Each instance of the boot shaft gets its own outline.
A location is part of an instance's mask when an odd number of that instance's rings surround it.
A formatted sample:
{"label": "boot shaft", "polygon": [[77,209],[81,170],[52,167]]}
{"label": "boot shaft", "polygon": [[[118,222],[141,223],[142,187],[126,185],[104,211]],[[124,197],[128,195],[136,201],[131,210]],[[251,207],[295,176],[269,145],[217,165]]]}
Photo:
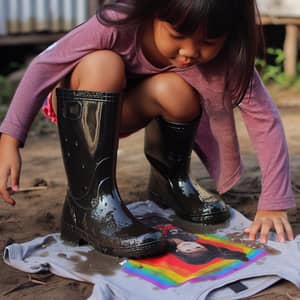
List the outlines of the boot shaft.
{"label": "boot shaft", "polygon": [[145,136],[145,154],[150,163],[163,174],[167,173],[175,175],[176,173],[180,174],[188,174],[194,140],[199,119],[198,118],[193,121],[184,123],[166,121],[160,117],[155,119],[146,127]]}
{"label": "boot shaft", "polygon": [[115,180],[116,159],[118,144],[119,124],[121,109],[121,100],[120,93],[108,93],[84,91],[79,91],[63,89],[56,89],[58,108],[58,127],[63,157],[69,188],[69,193],[73,198],[83,200],[84,196],[97,193],[96,189],[100,182],[109,178],[106,184],[109,191]]}
{"label": "boot shaft", "polygon": [[64,239],[77,242],[83,240],[104,253],[124,257],[141,257],[158,254],[165,251],[166,243],[161,232],[147,227],[134,218],[121,199],[118,190],[115,177],[116,159],[119,135],[119,127],[121,108],[121,98],[119,93],[108,93],[77,91],[58,89],[57,93],[58,105],[58,125],[64,162],[69,185],[62,216],[61,235]]}

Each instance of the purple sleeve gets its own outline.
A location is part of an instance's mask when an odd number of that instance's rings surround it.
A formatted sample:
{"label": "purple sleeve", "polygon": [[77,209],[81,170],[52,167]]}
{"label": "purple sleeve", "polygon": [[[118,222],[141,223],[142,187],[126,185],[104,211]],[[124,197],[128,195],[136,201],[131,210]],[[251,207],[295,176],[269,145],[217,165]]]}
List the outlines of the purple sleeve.
{"label": "purple sleeve", "polygon": [[256,71],[255,73],[253,83],[252,91],[247,93],[240,106],[241,113],[251,139],[255,148],[261,169],[262,183],[262,188],[258,206],[258,210],[276,210],[287,209],[295,206],[294,196],[291,187],[291,177],[290,172],[288,150],[284,132],[279,113]]}
{"label": "purple sleeve", "polygon": [[54,88],[56,84],[66,76],[76,65],[82,57],[95,50],[104,49],[111,49],[116,38],[116,33],[112,27],[107,27],[98,22],[97,18],[94,15],[91,19],[75,28],[55,43],[50,46],[33,60],[26,71],[15,93],[5,118],[0,127],[0,132],[13,136],[23,143],[25,142],[27,134],[33,120],[50,91]]}

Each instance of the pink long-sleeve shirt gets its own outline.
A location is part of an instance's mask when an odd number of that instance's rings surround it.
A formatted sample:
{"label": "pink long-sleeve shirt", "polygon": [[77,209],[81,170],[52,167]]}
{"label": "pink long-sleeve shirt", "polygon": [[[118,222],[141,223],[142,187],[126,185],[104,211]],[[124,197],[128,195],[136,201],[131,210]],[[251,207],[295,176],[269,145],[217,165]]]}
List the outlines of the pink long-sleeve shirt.
{"label": "pink long-sleeve shirt", "polygon": [[[121,27],[102,25],[95,16],[83,24],[75,28],[35,58],[27,70],[17,89],[5,118],[0,127],[0,132],[13,136],[24,143],[33,119],[42,105],[49,92],[73,69],[84,56],[93,51],[101,49],[109,49],[119,54],[123,59],[128,77],[156,74],[167,71],[175,72],[195,88],[201,94],[199,98],[202,103],[203,113],[197,132],[195,140],[195,150],[215,182],[219,193],[223,193],[229,190],[241,177],[242,167],[231,100],[223,97],[224,77],[213,64],[204,66],[196,65],[183,69],[172,67],[159,68],[151,64],[144,55],[141,45],[139,27],[128,25]],[[292,208],[295,204],[291,186],[288,151],[285,136],[279,114],[257,73],[255,71],[252,90],[248,92],[239,107],[250,136],[256,150],[262,174],[262,188],[258,206],[259,210],[276,210]]]}

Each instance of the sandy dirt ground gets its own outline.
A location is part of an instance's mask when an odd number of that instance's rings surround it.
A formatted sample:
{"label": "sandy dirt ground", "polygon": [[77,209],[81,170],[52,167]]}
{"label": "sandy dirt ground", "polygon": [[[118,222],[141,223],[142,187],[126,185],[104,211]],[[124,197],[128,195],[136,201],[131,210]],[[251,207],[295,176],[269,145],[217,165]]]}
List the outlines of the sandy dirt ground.
{"label": "sandy dirt ground", "polygon": [[[65,194],[66,182],[57,135],[54,127],[51,134],[46,135],[30,136],[25,147],[22,151],[23,161],[21,184],[23,188],[34,186],[41,184],[46,184],[48,188],[44,190],[21,192],[16,195],[17,204],[14,208],[0,202],[0,250],[12,242],[24,242],[46,234],[59,231],[61,210]],[[35,284],[29,281],[29,275],[9,267],[0,260],[0,299],[21,300],[30,300],[39,299],[48,300],[53,299],[57,300],[70,299],[76,300],[85,299],[90,295],[92,288],[90,284],[77,282],[53,276],[46,275],[34,277],[45,282],[44,285]],[[121,140],[119,149],[117,174],[119,189],[124,200],[128,202],[145,199],[146,195],[145,190],[146,189],[149,166],[143,155],[143,130],[125,139]],[[254,215],[260,188],[259,169],[256,159],[245,129],[238,114],[236,118],[241,150],[245,168],[245,172],[240,184],[224,196],[225,201],[234,207],[251,219]],[[294,106],[295,97],[289,101],[290,106],[282,105],[283,101],[278,102],[289,145],[292,171],[293,184],[297,200],[297,208],[290,210],[290,219],[296,233],[300,234],[300,137],[299,126],[300,106]],[[282,281],[277,284],[254,296],[250,299],[293,299],[300,300],[300,290],[288,282]],[[209,190],[214,191],[214,186],[207,173],[197,158],[193,156],[191,170],[194,178]]]}

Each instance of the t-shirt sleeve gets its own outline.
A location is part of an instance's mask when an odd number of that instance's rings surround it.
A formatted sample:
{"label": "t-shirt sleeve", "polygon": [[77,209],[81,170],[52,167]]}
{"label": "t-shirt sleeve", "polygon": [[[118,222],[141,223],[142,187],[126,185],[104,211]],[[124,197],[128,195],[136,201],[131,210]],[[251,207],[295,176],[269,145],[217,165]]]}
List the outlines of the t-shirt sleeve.
{"label": "t-shirt sleeve", "polygon": [[241,113],[251,139],[255,148],[261,169],[262,184],[261,193],[258,206],[259,210],[276,210],[287,209],[295,206],[294,196],[291,187],[291,183],[288,150],[283,127],[278,111],[257,73],[255,72],[252,89],[246,95],[240,106]]}
{"label": "t-shirt sleeve", "polygon": [[76,27],[59,40],[51,45],[34,59],[27,69],[15,93],[5,118],[0,127],[0,132],[8,134],[16,138],[24,144],[29,129],[33,120],[48,94],[55,86],[60,81],[69,73],[84,56],[93,51],[101,49],[112,49],[116,39],[117,33],[115,27],[102,25],[97,19],[95,15],[86,22]]}

